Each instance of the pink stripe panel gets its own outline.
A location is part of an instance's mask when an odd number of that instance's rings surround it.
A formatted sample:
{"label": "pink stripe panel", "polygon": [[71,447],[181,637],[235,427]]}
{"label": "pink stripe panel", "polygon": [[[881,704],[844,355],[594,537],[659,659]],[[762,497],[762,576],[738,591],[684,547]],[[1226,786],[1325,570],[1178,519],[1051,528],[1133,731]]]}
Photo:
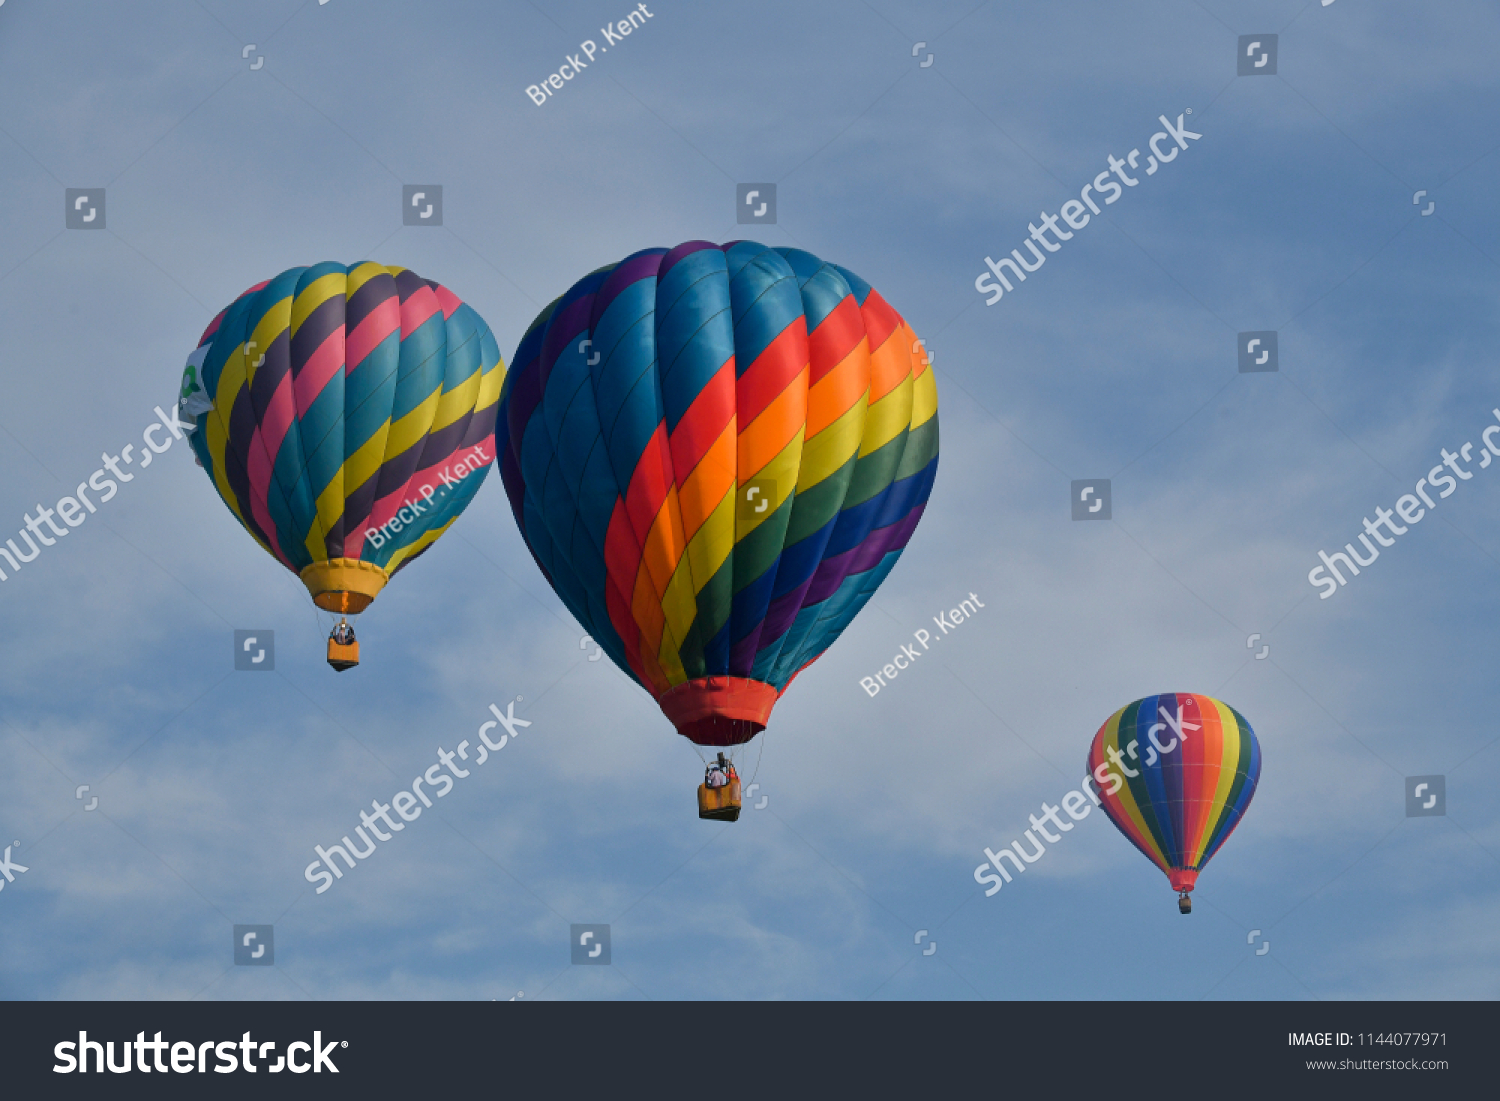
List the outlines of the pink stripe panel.
{"label": "pink stripe panel", "polygon": [[248,476],[250,485],[252,514],[271,541],[273,550],[284,563],[291,565],[279,544],[275,525],[269,515],[267,503],[275,458],[296,415],[291,376],[289,371],[282,379],[273,393],[263,416],[252,437],[248,451]]}
{"label": "pink stripe panel", "polygon": [[333,331],[310,357],[295,380],[296,407],[299,415],[305,415],[331,379],[344,364],[344,329],[340,327]]}
{"label": "pink stripe panel", "polygon": [[[473,446],[454,453],[443,462],[415,473],[407,486],[376,501],[364,527],[378,529],[390,521],[402,507],[427,500],[421,491],[425,485],[439,491],[445,485],[438,473],[446,473],[452,482],[462,482],[464,478],[477,473],[494,460],[493,434]],[[455,467],[469,457],[474,457],[469,474],[459,477]],[[360,541],[364,538],[363,529],[358,534]]]}
{"label": "pink stripe panel", "polygon": [[409,336],[441,309],[440,303],[430,289],[424,286],[415,291],[400,305],[402,338]]}
{"label": "pink stripe panel", "polygon": [[444,286],[439,285],[433,291],[442,309],[445,320],[450,319],[454,312],[462,305],[462,301]]}
{"label": "pink stripe panel", "polygon": [[401,313],[399,304],[393,296],[383,301],[372,310],[347,337],[345,355],[346,374],[352,373],[379,344],[401,328]]}

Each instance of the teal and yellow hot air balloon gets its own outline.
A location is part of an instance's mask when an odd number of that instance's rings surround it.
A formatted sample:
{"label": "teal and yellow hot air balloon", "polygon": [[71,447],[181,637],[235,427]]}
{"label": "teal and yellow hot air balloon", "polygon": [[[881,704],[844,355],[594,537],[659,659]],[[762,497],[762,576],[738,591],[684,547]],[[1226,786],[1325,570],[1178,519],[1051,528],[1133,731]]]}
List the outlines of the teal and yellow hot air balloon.
{"label": "teal and yellow hot air balloon", "polygon": [[[501,474],[519,527],[541,570],[566,606],[617,665],[652,694],[679,731],[700,746],[733,748],[762,730],[786,685],[838,637],[890,572],[919,522],[934,481],[938,454],[937,394],[933,371],[911,328],[880,295],[854,273],[798,249],[692,241],[670,249],[647,249],[584,277],[536,318],[517,350],[500,403],[496,441]],[[699,789],[703,816],[734,818],[738,806],[706,807]]]}
{"label": "teal and yellow hot air balloon", "polygon": [[1099,788],[1103,809],[1121,833],[1168,876],[1172,888],[1178,891],[1180,913],[1191,913],[1190,894],[1201,871],[1243,818],[1257,787],[1261,769],[1261,748],[1247,719],[1233,708],[1204,694],[1166,693],[1133,702],[1107,719],[1094,738],[1088,758],[1088,768]]}
{"label": "teal and yellow hot air balloon", "polygon": [[[332,262],[293,268],[244,292],[209,324],[184,372],[179,417],[189,426],[192,449],[226,506],[260,546],[303,580],[318,608],[348,616],[363,611],[393,576],[443,534],[472,499],[493,460],[495,413],[505,371],[496,341],[479,315],[444,287],[405,269],[366,262],[347,267]],[[329,641],[329,661],[337,669],[357,663],[357,645],[344,623]]]}

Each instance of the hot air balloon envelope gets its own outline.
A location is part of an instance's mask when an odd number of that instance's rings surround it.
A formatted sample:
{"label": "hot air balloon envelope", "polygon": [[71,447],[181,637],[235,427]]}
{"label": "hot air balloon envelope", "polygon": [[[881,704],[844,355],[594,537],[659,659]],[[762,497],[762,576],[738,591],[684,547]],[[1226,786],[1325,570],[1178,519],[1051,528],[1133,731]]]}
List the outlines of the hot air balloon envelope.
{"label": "hot air balloon envelope", "polygon": [[797,249],[699,242],[644,251],[590,274],[546,308],[523,337],[502,397],[497,434],[498,462],[518,525],[540,568],[567,607],[618,666],[652,693],[679,731],[700,745],[735,746],[761,730],[787,684],[837,638],[889,573],[923,513],[935,476],[938,452],[937,391],[925,352],[899,314],[854,273]]}
{"label": "hot air balloon envelope", "polygon": [[332,262],[291,269],[243,293],[210,324],[184,372],[180,406],[195,455],[231,512],[256,542],[301,578],[320,608],[353,614],[364,610],[394,574],[427,549],[451,525],[479,488],[492,460],[495,409],[505,372],[496,342],[482,319],[447,289],[410,271],[366,262],[349,267]]}
{"label": "hot air balloon envelope", "polygon": [[1088,759],[1089,770],[1098,785],[1104,811],[1124,835],[1168,876],[1173,888],[1184,893],[1192,891],[1198,875],[1241,820],[1255,792],[1261,769],[1261,750],[1250,723],[1229,705],[1201,694],[1167,693],[1136,701],[1112,715],[1095,735]]}

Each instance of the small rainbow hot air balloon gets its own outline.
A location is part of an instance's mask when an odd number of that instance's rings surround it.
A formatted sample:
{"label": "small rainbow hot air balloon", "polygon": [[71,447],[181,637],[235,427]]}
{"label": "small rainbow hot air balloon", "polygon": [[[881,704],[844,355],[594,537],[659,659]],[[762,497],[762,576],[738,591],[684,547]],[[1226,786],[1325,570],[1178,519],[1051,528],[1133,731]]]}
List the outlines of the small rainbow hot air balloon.
{"label": "small rainbow hot air balloon", "polygon": [[1190,893],[1200,872],[1240,822],[1254,794],[1261,771],[1261,751],[1252,727],[1242,715],[1222,702],[1198,693],[1168,693],[1137,700],[1113,714],[1096,733],[1088,758],[1088,768],[1099,787],[1103,808],[1116,827],[1168,876],[1172,887],[1179,892],[1180,912],[1191,913]]}
{"label": "small rainbow hot air balloon", "polygon": [[[366,262],[347,267],[334,262],[294,268],[245,291],[210,323],[184,371],[179,406],[197,460],[236,519],[259,545],[303,580],[318,608],[348,616],[364,611],[394,574],[423,552],[447,530],[478,490],[492,462],[495,409],[505,372],[497,344],[484,321],[449,290],[406,269]],[[329,638],[329,663],[340,670],[357,664],[358,650],[346,621]]]}
{"label": "small rainbow hot air balloon", "polygon": [[[935,476],[938,453],[937,392],[926,354],[901,316],[859,276],[798,249],[692,241],[670,249],[648,249],[590,274],[542,311],[524,336],[502,395],[496,442],[501,473],[519,528],[546,578],[578,621],[619,667],[650,692],[679,731],[698,745],[731,748],[759,733],[788,682],[835,641],[889,573],[923,513]],[[700,815],[732,819],[738,812],[733,769],[726,761],[730,806],[707,806],[700,788]]]}

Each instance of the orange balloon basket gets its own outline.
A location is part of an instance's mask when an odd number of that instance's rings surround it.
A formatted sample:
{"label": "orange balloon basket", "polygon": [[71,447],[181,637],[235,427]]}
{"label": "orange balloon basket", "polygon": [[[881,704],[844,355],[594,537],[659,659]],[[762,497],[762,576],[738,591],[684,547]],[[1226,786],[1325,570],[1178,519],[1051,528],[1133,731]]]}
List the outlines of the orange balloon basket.
{"label": "orange balloon basket", "polygon": [[341,672],[359,665],[359,643],[355,641],[345,644],[340,644],[330,637],[327,647],[327,660],[329,665],[337,671]]}
{"label": "orange balloon basket", "polygon": [[698,791],[699,818],[703,819],[736,822],[741,813],[741,784],[738,778],[734,778],[724,787],[710,788],[705,784],[699,784]]}
{"label": "orange balloon basket", "polygon": [[680,733],[698,745],[708,747],[727,747],[744,744],[765,728],[779,693],[773,686],[762,682],[731,676],[708,676],[687,681],[670,689],[658,698],[659,706]]}

